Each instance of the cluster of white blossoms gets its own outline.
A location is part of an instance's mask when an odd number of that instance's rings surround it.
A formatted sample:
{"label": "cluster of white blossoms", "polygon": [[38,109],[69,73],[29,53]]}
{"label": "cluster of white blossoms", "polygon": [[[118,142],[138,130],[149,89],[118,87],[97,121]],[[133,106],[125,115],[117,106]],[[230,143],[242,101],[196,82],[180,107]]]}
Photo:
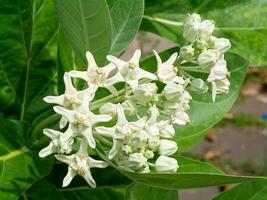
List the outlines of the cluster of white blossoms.
{"label": "cluster of white blossoms", "polygon": [[[155,73],[149,72],[139,67],[141,53],[140,49],[136,50],[129,61],[124,61],[111,55],[106,56],[109,64],[103,67],[98,67],[93,56],[90,52],[86,52],[88,66],[87,71],[71,71],[64,74],[65,93],[58,96],[48,96],[43,99],[48,103],[56,104],[53,108],[55,112],[61,116],[59,127],[62,131],[44,128],[43,133],[51,139],[50,144],[39,152],[40,157],[45,157],[54,153],[56,159],[68,164],[68,172],[63,181],[63,187],[67,186],[77,174],[82,176],[91,187],[95,187],[96,183],[91,175],[90,168],[107,168],[107,162],[93,159],[90,150],[104,151],[105,157],[98,155],[105,160],[109,160],[125,171],[145,173],[152,170],[159,172],[176,172],[178,167],[177,159],[170,157],[177,152],[178,146],[174,140],[175,132],[175,126],[187,125],[190,121],[188,113],[190,102],[192,98],[187,89],[203,90],[205,83],[199,78],[194,79],[183,72],[182,64],[196,60],[202,70],[209,70],[210,74],[207,81],[212,83],[212,95],[228,91],[230,82],[226,83],[227,67],[222,55],[230,48],[230,43],[225,39],[210,36],[214,28],[213,23],[207,20],[202,22],[198,14],[188,16],[184,26],[184,37],[191,43],[182,47],[179,56],[176,51],[164,62],[155,50],[154,52],[157,62],[157,69]],[[85,83],[85,89],[77,90],[73,84],[73,79],[82,79]],[[111,93],[101,99],[97,99],[97,92],[102,92],[104,87]],[[125,86],[122,90],[117,89]]]}
{"label": "cluster of white blossoms", "polygon": [[[212,35],[215,29],[214,22],[209,20],[201,20],[201,18],[198,14],[194,13],[187,17],[184,23],[183,35],[187,42],[187,44],[181,47],[180,54],[181,59],[185,62],[186,61],[197,64],[198,65],[191,69],[193,71],[198,68],[200,72],[205,72],[210,73],[206,81],[211,84],[212,99],[214,102],[217,94],[228,93],[230,84],[228,77],[229,73],[227,68],[227,64],[224,58],[224,54],[230,49],[231,45],[229,40],[224,38],[218,38]],[[200,79],[195,79],[191,89],[205,92],[209,89],[204,82]]]}

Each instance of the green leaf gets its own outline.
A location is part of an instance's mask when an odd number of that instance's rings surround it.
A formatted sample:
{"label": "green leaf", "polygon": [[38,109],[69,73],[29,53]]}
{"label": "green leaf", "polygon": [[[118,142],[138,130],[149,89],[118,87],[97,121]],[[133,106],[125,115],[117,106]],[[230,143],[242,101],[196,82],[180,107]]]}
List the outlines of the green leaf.
{"label": "green leaf", "polygon": [[94,188],[96,189],[91,188],[88,186],[83,186],[85,187],[75,188],[71,188],[61,189],[59,190],[64,198],[64,199],[69,200],[75,200],[86,199],[90,198],[90,200],[124,200],[125,194],[125,189],[123,188],[118,188],[110,187],[112,188],[98,187]]}
{"label": "green leaf", "polygon": [[216,23],[216,30],[215,34],[216,36],[229,38],[232,44],[232,51],[248,59],[253,66],[266,66],[267,62],[267,17],[266,13],[267,9],[267,2],[264,0],[249,0],[245,1],[233,0],[218,0],[215,2],[208,0],[199,1],[189,0],[182,0],[178,2],[175,0],[161,1],[155,0],[157,1],[146,1],[146,17],[145,17],[141,27],[142,30],[151,31],[161,36],[169,39],[179,44],[181,43],[181,27],[178,22],[182,22],[188,13],[198,12],[204,19],[213,19]]}
{"label": "green leaf", "polygon": [[25,194],[28,199],[35,200],[63,200],[63,198],[59,191],[58,190],[53,184],[46,180],[40,180],[31,186],[26,192],[26,194]]}
{"label": "green leaf", "polygon": [[0,109],[6,117],[10,117],[30,120],[36,115],[40,113],[48,107],[42,103],[42,97],[49,93],[52,94],[53,92],[55,76],[52,75],[52,72],[55,67],[55,54],[54,43],[57,31],[57,22],[53,2],[44,0],[20,0],[14,1],[0,0],[0,29],[2,30],[0,33],[0,89]]}
{"label": "green leaf", "polygon": [[[210,93],[197,95],[198,94],[193,94],[193,99],[190,105],[190,109],[189,114],[191,122],[189,125],[183,126],[177,126],[176,129],[175,140],[177,141],[179,148],[179,152],[186,151],[199,141],[207,132],[207,131],[222,119],[224,115],[228,112],[235,102],[238,95],[247,71],[248,63],[245,59],[235,54],[231,53],[227,53],[225,57],[229,70],[231,73],[230,79],[231,85],[229,94],[219,95],[216,98],[216,102],[212,102]],[[151,71],[156,71],[152,66],[156,66],[156,62],[154,57],[150,57],[142,62],[141,65],[144,68]],[[163,60],[167,60],[167,59],[173,52],[177,52],[180,50],[177,48],[172,49],[159,53]]]}
{"label": "green leaf", "polygon": [[267,180],[259,180],[255,181],[252,181],[240,184],[233,188],[224,192],[213,198],[211,199],[216,200],[225,200],[234,199],[239,200],[237,199],[244,200],[242,199],[251,200],[263,200],[267,199]]}
{"label": "green leaf", "polygon": [[138,31],[142,18],[144,10],[144,1],[142,0],[119,0],[114,3],[114,4],[111,10],[111,15],[113,27],[113,40],[112,40],[110,53],[113,55],[117,56],[123,52],[130,44]]}
{"label": "green leaf", "polygon": [[39,159],[37,152],[32,151],[26,147],[25,140],[29,131],[27,126],[21,122],[13,120],[2,120],[0,124],[0,177],[0,200],[9,200],[16,199],[29,187],[36,181],[46,175],[51,171],[53,164],[53,159],[50,158],[46,159]]}
{"label": "green leaf", "polygon": [[146,199],[153,200],[177,200],[179,199],[177,190],[167,190],[151,187],[148,186],[143,184],[135,183],[127,187],[126,194],[126,199],[129,200],[148,200]]}
{"label": "green leaf", "polygon": [[110,49],[111,42],[112,36],[112,30],[109,12],[108,8],[106,4],[105,0],[74,0],[56,0],[56,8],[58,16],[62,29],[69,41],[72,47],[76,57],[78,65],[83,68],[87,65],[86,60],[85,54],[88,50],[94,54],[97,63],[102,64],[105,62],[105,58],[108,53]]}

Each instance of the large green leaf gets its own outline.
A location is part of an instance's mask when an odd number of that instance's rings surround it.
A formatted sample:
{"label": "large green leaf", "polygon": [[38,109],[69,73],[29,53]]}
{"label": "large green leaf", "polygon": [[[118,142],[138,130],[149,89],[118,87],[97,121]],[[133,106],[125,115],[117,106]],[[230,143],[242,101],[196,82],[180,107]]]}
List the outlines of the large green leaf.
{"label": "large green leaf", "polygon": [[52,75],[52,71],[55,66],[55,59],[54,43],[57,30],[57,24],[53,2],[44,0],[20,0],[14,1],[0,0],[0,82],[0,109],[4,116],[13,117],[23,119],[32,119],[35,115],[40,113],[47,108],[47,105],[41,103],[42,97],[49,93],[53,94],[53,81],[56,77]]}
{"label": "large green leaf", "polygon": [[240,184],[233,188],[224,192],[213,198],[211,199],[216,200],[228,200],[232,199],[239,200],[266,200],[267,198],[267,180],[259,180],[255,181],[252,181]]}
{"label": "large green leaf", "polygon": [[0,200],[9,200],[16,199],[29,187],[36,181],[42,177],[46,175],[51,171],[53,164],[53,159],[40,159],[37,154],[37,152],[34,152],[27,148],[25,143],[25,139],[29,131],[27,126],[21,122],[12,120],[1,120],[0,125],[0,181]]}
{"label": "large green leaf", "polygon": [[161,36],[169,39],[179,44],[181,43],[181,23],[176,22],[182,22],[188,13],[197,12],[204,18],[213,19],[216,23],[216,30],[215,35],[229,38],[232,44],[232,51],[237,53],[248,59],[253,66],[267,66],[267,17],[266,13],[267,9],[267,2],[264,0],[249,0],[245,1],[233,0],[217,0],[216,2],[208,0],[199,1],[189,0],[182,0],[177,2],[176,0],[168,0],[163,2],[157,0],[155,1],[146,1],[146,14],[141,27],[142,30],[151,31]]}
{"label": "large green leaf", "polygon": [[144,0],[119,0],[114,3],[112,8],[111,11],[111,15],[113,27],[113,40],[112,40],[110,53],[116,56],[123,52],[130,44],[134,38],[139,28],[142,18],[144,10]]}
{"label": "large green leaf", "polygon": [[[199,141],[207,132],[210,128],[220,121],[223,117],[230,109],[234,103],[238,95],[244,79],[248,65],[248,63],[245,59],[235,54],[229,53],[224,57],[227,61],[228,67],[231,74],[230,79],[231,85],[229,94],[223,95],[217,95],[216,102],[212,102],[210,93],[206,94],[196,95],[198,94],[192,94],[193,98],[190,104],[190,109],[189,114],[191,122],[189,125],[183,126],[177,126],[176,131],[175,140],[177,141],[179,148],[179,153],[187,150]],[[141,65],[148,70],[155,71],[156,62],[154,57],[150,57],[142,62]],[[167,59],[174,51],[179,51],[178,47],[165,51],[160,54],[163,60],[167,60]]]}
{"label": "large green leaf", "polygon": [[110,17],[108,8],[106,4],[105,0],[74,0],[56,0],[56,8],[61,27],[71,45],[73,49],[79,65],[86,66],[86,61],[85,54],[87,50],[93,53],[97,62],[103,64],[106,56],[109,52],[111,43],[112,35],[112,29]]}
{"label": "large green leaf", "polygon": [[127,187],[126,194],[126,199],[129,200],[148,200],[146,199],[153,200],[177,200],[179,199],[177,190],[167,190],[151,187],[143,184],[135,183]]}

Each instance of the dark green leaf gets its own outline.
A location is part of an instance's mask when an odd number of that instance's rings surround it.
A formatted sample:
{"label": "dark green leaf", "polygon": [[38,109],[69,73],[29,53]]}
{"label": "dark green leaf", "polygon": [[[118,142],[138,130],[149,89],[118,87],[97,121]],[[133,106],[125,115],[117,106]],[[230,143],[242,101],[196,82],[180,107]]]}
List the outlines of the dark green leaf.
{"label": "dark green leaf", "polygon": [[31,151],[27,148],[25,143],[25,139],[28,133],[27,126],[21,122],[16,121],[12,120],[1,120],[0,125],[0,169],[0,200],[9,200],[16,199],[20,196],[23,191],[33,184],[33,183],[49,173],[51,171],[53,164],[53,159],[40,159],[36,152]]}
{"label": "dark green leaf", "polygon": [[151,187],[148,186],[143,184],[135,183],[127,187],[126,194],[126,199],[129,200],[148,200],[146,199],[153,200],[177,200],[179,199],[177,190],[168,190]]}
{"label": "dark green leaf", "polygon": [[58,16],[62,29],[69,41],[73,49],[78,62],[79,66],[84,68],[87,64],[85,54],[87,50],[93,53],[98,64],[102,64],[105,62],[105,58],[108,53],[110,49],[111,42],[112,36],[112,30],[109,12],[108,8],[106,4],[105,0],[75,0],[77,1],[69,0],[56,0],[56,8]]}
{"label": "dark green leaf", "polygon": [[157,1],[146,1],[146,16],[142,24],[142,30],[151,31],[161,36],[169,39],[179,44],[181,43],[181,27],[178,22],[182,22],[188,13],[197,12],[205,19],[211,19],[215,21],[217,29],[216,30],[215,35],[223,37],[229,38],[232,44],[232,51],[241,55],[249,60],[253,66],[266,66],[267,62],[267,17],[266,13],[267,7],[267,2],[264,0],[249,0],[245,1],[233,0],[217,0],[216,2],[208,0],[199,1],[189,0],[182,0],[178,2],[175,0],[161,1],[155,0]]}
{"label": "dark green leaf", "polygon": [[34,184],[27,190],[25,195],[32,200],[63,200],[63,198],[56,187],[53,184],[46,180],[40,180]]}
{"label": "dark green leaf", "polygon": [[40,113],[48,107],[42,103],[42,97],[49,93],[52,95],[55,77],[52,75],[52,71],[55,67],[54,56],[55,58],[54,43],[57,30],[57,24],[53,1],[39,0],[32,1],[30,0],[20,0],[14,1],[0,0],[0,30],[1,28],[0,37],[0,103],[1,111],[5,116],[23,119],[32,119],[35,115]]}
{"label": "dark green leaf", "polygon": [[216,200],[228,200],[232,199],[241,200],[266,200],[267,198],[267,180],[259,180],[255,181],[252,181],[240,184],[233,188],[224,192],[213,198],[211,199]]}
{"label": "dark green leaf", "polygon": [[110,53],[116,56],[123,52],[130,44],[138,31],[140,25],[144,10],[144,1],[142,0],[119,0],[114,3],[114,4],[111,10],[111,15],[113,27],[113,40],[112,40]]}
{"label": "dark green leaf", "polygon": [[[217,95],[216,102],[212,102],[210,93],[198,95],[194,93],[192,102],[190,104],[190,109],[189,114],[191,122],[189,125],[183,126],[177,126],[176,131],[175,140],[177,141],[179,148],[179,152],[186,151],[195,144],[206,134],[208,130],[221,120],[226,113],[227,113],[234,103],[238,95],[247,71],[248,63],[245,59],[237,55],[232,53],[228,53],[225,57],[227,61],[228,67],[231,74],[230,79],[231,85],[229,94],[223,95]],[[155,71],[155,68],[152,67],[157,65],[154,57],[150,57],[142,62],[141,65],[148,70]],[[163,60],[167,60],[167,59],[174,51],[179,51],[178,47],[165,51],[160,54]]]}

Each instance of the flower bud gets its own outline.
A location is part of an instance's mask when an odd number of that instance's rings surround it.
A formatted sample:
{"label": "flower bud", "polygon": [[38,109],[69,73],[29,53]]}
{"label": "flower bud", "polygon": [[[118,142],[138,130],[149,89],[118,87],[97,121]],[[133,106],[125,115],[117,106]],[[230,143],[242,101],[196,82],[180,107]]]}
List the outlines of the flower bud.
{"label": "flower bud", "polygon": [[150,159],[154,157],[154,155],[153,151],[149,150],[146,150],[144,154],[144,156],[148,159]]}
{"label": "flower bud", "polygon": [[183,86],[182,85],[170,82],[170,83],[167,84],[164,88],[163,92],[162,92],[167,100],[172,101],[177,101],[181,96],[184,90]]}
{"label": "flower bud", "polygon": [[179,102],[170,101],[166,101],[165,100],[163,109],[165,113],[170,114],[174,113],[175,111],[179,110],[183,107],[183,103],[178,101]]}
{"label": "flower bud", "polygon": [[155,170],[158,172],[167,172],[171,173],[172,172],[176,172],[178,167],[179,167],[176,159],[162,155],[160,156],[159,156],[155,163]]}
{"label": "flower bud", "polygon": [[131,116],[136,114],[137,110],[137,108],[135,102],[130,99],[129,99],[125,101],[121,104],[124,110],[125,114]]}
{"label": "flower bud", "polygon": [[160,121],[158,124],[159,129],[160,137],[168,139],[172,138],[175,134],[175,130],[171,124],[170,125],[168,121]]}
{"label": "flower bud", "polygon": [[125,146],[122,146],[122,153],[123,151],[126,155],[130,155],[128,154],[132,153],[132,149],[131,146],[127,145],[123,145]]}
{"label": "flower bud", "polygon": [[215,28],[214,22],[213,22],[209,20],[205,20],[201,22],[200,28],[201,34],[201,38],[206,39],[204,40],[208,40],[210,37]]}
{"label": "flower bud", "polygon": [[211,39],[213,43],[215,48],[219,50],[221,53],[222,54],[223,54],[228,51],[231,47],[231,44],[229,40],[225,38],[221,38],[211,37]]}
{"label": "flower bud", "polygon": [[183,37],[190,42],[195,42],[199,36],[200,29],[201,23],[201,19],[199,15],[194,13],[193,14],[188,16],[185,21],[184,26],[183,33]]}
{"label": "flower bud", "polygon": [[114,117],[116,114],[117,105],[109,102],[104,104],[99,108],[99,113],[102,114],[107,114],[111,116],[112,117]]}
{"label": "flower bud", "polygon": [[182,46],[180,50],[180,55],[182,59],[188,60],[194,56],[194,48],[190,45],[185,45],[187,46]]}
{"label": "flower bud", "polygon": [[151,101],[156,94],[157,90],[157,87],[155,83],[144,83],[146,84],[142,84],[137,87],[134,92],[134,97],[135,99],[143,104],[146,104]]}
{"label": "flower bud", "polygon": [[149,137],[148,142],[148,147],[154,152],[158,150],[160,143],[160,141],[159,136],[151,136],[153,137]]}
{"label": "flower bud", "polygon": [[158,151],[160,155],[170,156],[170,155],[174,154],[177,150],[178,149],[177,144],[176,142],[169,140],[163,139],[161,140],[160,141],[159,149]]}
{"label": "flower bud", "polygon": [[211,72],[207,80],[210,82],[216,80],[220,80],[225,79],[228,73],[227,65],[225,60],[224,59],[220,59],[211,70]]}
{"label": "flower bud", "polygon": [[198,78],[194,79],[193,79],[190,86],[190,90],[197,93],[202,94],[207,92],[208,88],[208,87],[202,79]]}
{"label": "flower bud", "polygon": [[126,161],[123,161],[123,166],[137,172],[140,172],[147,168],[147,158],[141,153],[133,153],[132,155],[131,153]]}
{"label": "flower bud", "polygon": [[172,118],[174,124],[179,125],[185,125],[189,123],[190,121],[189,117],[187,113],[183,111],[177,111],[179,112],[175,112]]}
{"label": "flower bud", "polygon": [[198,58],[197,61],[201,68],[202,67],[204,69],[209,69],[214,66],[217,61],[219,56],[217,51],[216,50],[208,49],[210,50],[206,50],[201,53]]}

